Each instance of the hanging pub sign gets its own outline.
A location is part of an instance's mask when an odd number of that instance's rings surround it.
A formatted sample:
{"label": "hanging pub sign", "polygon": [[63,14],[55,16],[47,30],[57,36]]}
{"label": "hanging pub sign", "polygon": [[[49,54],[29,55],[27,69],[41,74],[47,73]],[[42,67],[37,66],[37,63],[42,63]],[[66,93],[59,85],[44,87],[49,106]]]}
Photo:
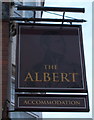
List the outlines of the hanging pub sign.
{"label": "hanging pub sign", "polygon": [[44,111],[60,112],[88,112],[89,108],[88,99],[87,95],[71,95],[73,96],[69,95],[58,95],[40,94],[36,95],[38,94],[34,95],[34,94],[29,95],[31,94],[17,94],[16,97],[16,101],[15,110],[22,111],[35,111],[39,112],[43,111],[46,112]]}
{"label": "hanging pub sign", "polygon": [[16,91],[42,91],[48,92],[46,91],[67,92],[87,92],[86,78],[85,67],[84,54],[83,49],[82,30],[81,25],[58,25],[34,24],[27,24],[20,23],[19,25],[18,23],[18,27],[17,36],[18,34],[17,41],[17,51],[16,62],[17,66],[16,73],[17,71],[16,78]]}

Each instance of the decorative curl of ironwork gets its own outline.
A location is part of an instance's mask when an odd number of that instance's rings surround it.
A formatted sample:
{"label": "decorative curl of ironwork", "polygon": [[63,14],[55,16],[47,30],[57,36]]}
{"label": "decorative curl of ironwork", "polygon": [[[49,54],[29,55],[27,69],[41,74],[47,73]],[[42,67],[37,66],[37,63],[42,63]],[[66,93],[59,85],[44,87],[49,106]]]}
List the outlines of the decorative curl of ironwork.
{"label": "decorative curl of ironwork", "polygon": [[16,22],[12,21],[10,23],[10,36],[15,36],[16,34]]}

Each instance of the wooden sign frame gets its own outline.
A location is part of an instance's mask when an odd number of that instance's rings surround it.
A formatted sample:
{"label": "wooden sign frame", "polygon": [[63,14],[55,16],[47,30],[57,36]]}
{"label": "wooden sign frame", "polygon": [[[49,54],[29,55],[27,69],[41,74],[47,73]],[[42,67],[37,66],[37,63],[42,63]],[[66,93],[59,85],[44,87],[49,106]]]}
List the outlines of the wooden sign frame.
{"label": "wooden sign frame", "polygon": [[[85,65],[84,55],[83,46],[82,33],[82,29],[81,25],[64,25],[62,26],[58,24],[49,24],[51,25],[45,24],[33,24],[29,23],[31,24],[25,23],[27,24],[19,23],[17,27],[17,46],[16,65],[16,91],[19,92],[29,92],[33,91],[40,92],[38,91],[43,92],[49,92],[47,91],[52,92],[87,92],[86,74]],[[24,83],[24,85],[19,82],[23,80],[21,79],[20,74],[21,76],[20,72],[23,71],[21,67],[22,61],[20,61],[21,54],[22,54],[21,51],[22,47],[21,49],[22,44],[19,43],[22,43],[24,41],[21,37],[22,33],[24,35],[25,33],[30,35],[32,30],[34,30],[35,27],[34,35],[35,34],[41,34],[37,32],[41,31],[44,31],[45,29],[45,34],[49,34],[50,33],[46,33],[49,29],[50,27],[51,29],[55,28],[54,31],[55,32],[59,29],[60,33],[61,31],[60,36],[62,33],[62,29],[64,29],[65,27],[65,30],[63,30],[63,34],[75,34],[75,35],[79,34],[79,53],[81,58],[80,60],[81,68],[82,80],[80,80],[80,82],[82,85],[82,87],[75,87],[75,84],[73,83],[71,84],[74,84],[73,87],[65,87],[60,84],[60,87],[56,87],[57,85],[57,81],[55,85],[54,84],[50,87],[49,85],[45,87],[45,85],[41,87],[40,83],[36,88],[36,84],[34,87],[31,83],[31,86],[26,85]],[[72,31],[68,31],[68,29],[67,30],[66,32],[66,29],[67,28],[71,28],[70,29],[74,28],[73,29]],[[27,78],[29,76],[30,78],[30,74],[27,74]],[[79,31],[75,31],[76,28]],[[28,48],[22,48],[26,50]],[[47,84],[47,82],[46,82],[43,84]],[[27,63],[25,64],[28,64],[28,62],[26,61]],[[24,59],[21,59],[22,60],[24,61]],[[38,31],[37,30],[38,27]],[[28,52],[27,54],[29,54]],[[28,40],[27,41],[28,43]]]}

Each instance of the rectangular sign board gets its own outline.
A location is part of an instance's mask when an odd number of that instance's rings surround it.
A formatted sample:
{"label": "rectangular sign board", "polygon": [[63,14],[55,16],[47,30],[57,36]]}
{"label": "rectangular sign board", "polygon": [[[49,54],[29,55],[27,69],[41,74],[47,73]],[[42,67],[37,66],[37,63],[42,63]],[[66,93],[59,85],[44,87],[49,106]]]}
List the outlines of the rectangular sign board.
{"label": "rectangular sign board", "polygon": [[16,62],[17,66],[16,73],[16,91],[45,91],[43,92],[48,91],[75,92],[87,92],[86,78],[85,65],[83,47],[82,34],[82,30],[81,25],[62,25],[64,26],[59,25],[55,25],[37,24],[38,25],[30,24],[26,24],[20,23],[19,25],[18,23],[17,34],[17,49]]}
{"label": "rectangular sign board", "polygon": [[21,94],[17,94],[16,97],[16,103],[15,107],[16,106],[15,110],[20,111],[36,111],[41,112],[39,111],[47,112],[45,111],[60,112],[87,112],[89,111],[88,100],[87,96],[85,95],[51,95],[47,94],[46,96],[46,94],[44,95],[38,94],[40,95],[33,95],[27,94],[23,95]]}

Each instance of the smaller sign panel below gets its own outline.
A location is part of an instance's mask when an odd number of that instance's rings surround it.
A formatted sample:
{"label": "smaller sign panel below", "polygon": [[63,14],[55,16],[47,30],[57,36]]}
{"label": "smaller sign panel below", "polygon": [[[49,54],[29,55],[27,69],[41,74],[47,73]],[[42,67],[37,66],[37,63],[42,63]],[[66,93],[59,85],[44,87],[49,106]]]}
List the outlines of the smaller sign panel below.
{"label": "smaller sign panel below", "polygon": [[32,94],[34,95],[27,94],[23,95],[21,94],[17,94],[16,97],[16,106],[15,110],[20,111],[35,111],[39,112],[43,111],[44,112],[48,111],[57,112],[88,112],[89,110],[88,98],[87,95],[50,95],[46,94],[42,95],[41,94],[37,95]]}

